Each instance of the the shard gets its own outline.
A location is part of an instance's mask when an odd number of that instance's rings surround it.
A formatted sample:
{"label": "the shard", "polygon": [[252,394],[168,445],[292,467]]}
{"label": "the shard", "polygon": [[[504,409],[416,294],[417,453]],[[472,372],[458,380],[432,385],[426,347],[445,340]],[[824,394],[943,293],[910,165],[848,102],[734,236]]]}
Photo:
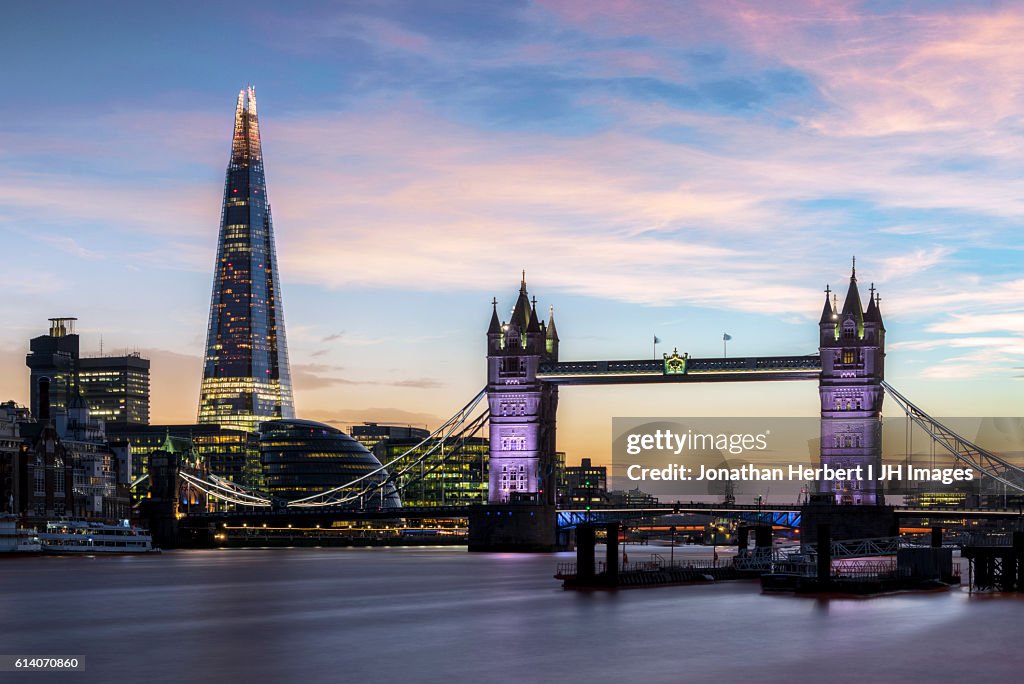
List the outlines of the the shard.
{"label": "the shard", "polygon": [[263,421],[295,417],[271,212],[267,194],[254,88],[248,87],[238,94],[231,154],[226,174],[203,377],[197,421],[255,431]]}

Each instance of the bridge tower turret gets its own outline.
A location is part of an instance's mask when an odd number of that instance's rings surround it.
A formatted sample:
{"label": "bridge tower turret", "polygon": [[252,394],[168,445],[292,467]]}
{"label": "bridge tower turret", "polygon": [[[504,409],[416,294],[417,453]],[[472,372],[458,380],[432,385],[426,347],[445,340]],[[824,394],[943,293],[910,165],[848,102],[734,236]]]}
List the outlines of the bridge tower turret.
{"label": "bridge tower turret", "polygon": [[872,284],[867,310],[863,309],[857,283],[854,259],[848,290],[842,309],[838,308],[827,287],[824,308],[819,322],[821,369],[819,388],[821,404],[821,464],[836,468],[862,468],[863,478],[840,481],[824,481],[819,484],[819,492],[833,494],[835,504],[871,505],[884,503],[882,489],[876,479],[867,480],[867,465],[873,466],[874,478],[879,477],[881,461],[881,413],[884,393],[880,383],[884,378],[884,340],[885,330],[880,310],[880,300]]}
{"label": "bridge tower turret", "polygon": [[495,299],[488,331],[488,397],[490,414],[489,503],[524,501],[551,504],[555,503],[555,425],[558,395],[556,386],[537,380],[540,364],[558,360],[558,340],[554,325],[553,311],[547,325],[538,317],[535,299],[530,303],[524,272],[518,296],[510,318],[507,322],[500,322]]}

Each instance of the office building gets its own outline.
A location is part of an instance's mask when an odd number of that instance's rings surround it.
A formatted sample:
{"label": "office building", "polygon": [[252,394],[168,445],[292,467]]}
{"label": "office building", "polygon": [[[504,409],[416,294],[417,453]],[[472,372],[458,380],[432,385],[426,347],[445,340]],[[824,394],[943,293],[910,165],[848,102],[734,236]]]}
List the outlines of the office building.
{"label": "office building", "polygon": [[311,421],[293,419],[269,421],[262,424],[260,430],[260,450],[263,464],[266,492],[289,502],[337,488],[342,488],[330,495],[330,500],[340,506],[356,508],[400,508],[402,503],[393,485],[376,486],[387,480],[388,472],[382,468],[379,460],[359,442],[335,427]]}
{"label": "office building", "polygon": [[237,102],[231,154],[226,174],[198,418],[198,422],[254,431],[262,421],[294,417],[293,401],[270,203],[267,195],[254,88],[241,90]]}
{"label": "office building", "polygon": [[88,405],[92,416],[105,421],[108,425],[112,423],[145,425],[149,423],[150,401],[150,361],[135,353],[119,356],[81,357],[78,362],[78,379],[82,394]]}

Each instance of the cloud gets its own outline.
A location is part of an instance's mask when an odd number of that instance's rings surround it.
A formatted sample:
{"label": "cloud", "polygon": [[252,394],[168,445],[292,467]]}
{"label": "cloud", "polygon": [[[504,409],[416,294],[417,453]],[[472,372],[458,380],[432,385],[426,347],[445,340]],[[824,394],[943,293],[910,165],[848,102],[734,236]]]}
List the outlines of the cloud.
{"label": "cloud", "polygon": [[444,420],[438,416],[427,413],[410,411],[406,409],[394,407],[376,407],[372,408],[314,409],[305,412],[303,416],[309,419],[345,427],[366,422],[392,423],[429,428],[441,424]]}
{"label": "cloud", "polygon": [[294,363],[291,367],[291,376],[293,384],[296,390],[314,390],[338,386],[359,385],[385,386],[412,389],[438,389],[444,387],[446,383],[430,378],[404,378],[396,380],[386,379],[353,379],[337,375],[338,371],[344,370],[343,366],[315,363]]}
{"label": "cloud", "polygon": [[969,334],[1000,332],[1014,332],[1024,335],[1024,310],[1018,311],[988,314],[960,313],[954,314],[947,320],[929,326],[927,330],[938,333]]}
{"label": "cloud", "polygon": [[77,241],[73,238],[65,236],[60,236],[38,235],[38,239],[58,249],[69,253],[79,258],[96,260],[105,258],[103,254],[99,252],[85,248]]}
{"label": "cloud", "polygon": [[[298,91],[276,82],[261,120],[284,289],[314,300],[357,290],[371,298],[398,291],[502,293],[526,266],[532,289],[555,299],[572,294],[596,307],[609,301],[743,313],[791,326],[820,312],[820,286],[844,278],[848,257],[856,253],[861,280],[879,285],[893,349],[924,354],[931,365],[925,377],[1000,373],[1018,360],[1024,282],[1019,276],[1024,190],[1019,171],[1024,145],[1021,109],[1024,9],[1014,6],[912,4],[898,7],[856,2],[644,2],[545,0],[484,11],[461,5],[440,14],[410,4],[318,7],[298,17],[263,10],[252,13],[276,49],[345,68]],[[209,272],[231,116],[229,107],[195,112],[191,93],[77,106],[70,121],[63,110],[0,128],[0,239],[31,228],[62,264],[102,254],[109,264]],[[412,377],[419,354],[411,353],[408,368],[360,373],[322,364],[294,365],[296,385],[310,390],[439,388],[437,379]],[[289,328],[293,352],[310,348],[308,361],[323,360],[337,346],[375,347],[395,341],[319,319]],[[74,280],[63,268],[41,280],[37,260],[8,265],[8,287],[15,295],[66,292]],[[22,232],[14,248],[35,245]]]}

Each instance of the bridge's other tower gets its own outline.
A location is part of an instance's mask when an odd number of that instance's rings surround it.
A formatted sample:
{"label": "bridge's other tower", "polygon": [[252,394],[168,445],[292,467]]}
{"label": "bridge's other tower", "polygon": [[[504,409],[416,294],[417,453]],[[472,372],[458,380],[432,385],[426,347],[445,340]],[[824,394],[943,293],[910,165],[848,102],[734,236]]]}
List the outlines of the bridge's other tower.
{"label": "bridge's other tower", "polygon": [[840,482],[821,482],[818,491],[834,495],[836,504],[883,504],[883,493],[877,481],[867,479],[867,466],[872,464],[875,479],[881,470],[881,412],[884,395],[880,382],[884,379],[884,327],[879,307],[879,299],[872,284],[867,310],[863,309],[857,285],[854,260],[848,291],[841,312],[837,308],[826,287],[826,299],[820,322],[820,352],[822,368],[819,384],[821,407],[821,463],[836,468],[848,468],[861,466],[865,479]]}
{"label": "bridge's other tower", "polygon": [[488,333],[488,392],[490,422],[489,503],[499,503],[532,500],[553,505],[555,498],[554,464],[557,387],[538,380],[537,375],[541,363],[557,361],[558,339],[552,312],[547,324],[540,320],[536,308],[536,299],[529,301],[524,274],[517,300],[508,323],[499,321],[495,299]]}

